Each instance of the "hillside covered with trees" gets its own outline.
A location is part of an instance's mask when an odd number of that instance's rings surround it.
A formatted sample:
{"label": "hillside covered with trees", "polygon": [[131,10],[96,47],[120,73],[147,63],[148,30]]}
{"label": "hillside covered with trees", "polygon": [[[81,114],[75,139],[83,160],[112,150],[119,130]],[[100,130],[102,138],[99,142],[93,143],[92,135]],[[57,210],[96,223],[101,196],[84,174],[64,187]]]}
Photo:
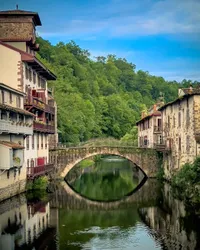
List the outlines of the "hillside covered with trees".
{"label": "hillside covered with trees", "polygon": [[141,70],[136,71],[136,66],[123,58],[118,58],[114,55],[109,55],[106,57],[98,56],[96,60],[92,60],[89,52],[80,48],[74,41],[67,44],[61,42],[54,46],[47,41],[39,37],[37,42],[40,44],[39,59],[51,69],[57,76],[57,80],[49,83],[52,88],[53,86],[55,98],[58,106],[58,128],[60,132],[60,139],[64,142],[71,142],[76,143],[99,137],[113,137],[119,139],[123,137],[127,140],[137,132],[134,126],[136,121],[140,119],[140,113],[151,105],[159,98],[160,92],[164,93],[165,102],[171,101],[177,97],[178,88],[188,86],[192,82],[184,80],[180,83],[175,81],[169,82],[163,78],[150,75],[149,73]]}

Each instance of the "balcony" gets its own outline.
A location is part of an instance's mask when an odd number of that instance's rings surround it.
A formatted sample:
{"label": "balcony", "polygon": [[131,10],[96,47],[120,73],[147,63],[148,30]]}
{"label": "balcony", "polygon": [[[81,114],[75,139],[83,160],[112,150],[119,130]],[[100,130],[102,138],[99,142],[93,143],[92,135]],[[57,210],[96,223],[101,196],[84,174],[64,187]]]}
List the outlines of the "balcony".
{"label": "balcony", "polygon": [[157,134],[161,134],[162,133],[162,129],[161,126],[154,126],[154,133]]}
{"label": "balcony", "polygon": [[33,133],[33,124],[30,122],[23,122],[17,121],[19,122],[7,120],[0,120],[0,133],[18,134],[28,135],[32,135]]}
{"label": "balcony", "polygon": [[27,178],[29,179],[33,179],[39,176],[46,175],[54,169],[54,164],[51,163],[47,163],[47,164],[35,166],[33,167],[28,167],[27,170]]}
{"label": "balcony", "polygon": [[55,108],[51,106],[46,104],[45,101],[45,99],[39,98],[31,95],[27,95],[27,98],[26,96],[24,107],[25,105],[26,110],[31,111],[33,108],[47,113],[55,114]]}
{"label": "balcony", "polygon": [[54,134],[55,132],[55,126],[53,125],[46,124],[41,122],[35,121],[33,121],[33,130],[39,132],[47,133],[50,134]]}
{"label": "balcony", "polygon": [[167,139],[167,140],[163,137],[159,137],[161,138],[157,141],[159,142],[154,143],[154,147],[157,151],[164,152],[171,151],[171,139]]}

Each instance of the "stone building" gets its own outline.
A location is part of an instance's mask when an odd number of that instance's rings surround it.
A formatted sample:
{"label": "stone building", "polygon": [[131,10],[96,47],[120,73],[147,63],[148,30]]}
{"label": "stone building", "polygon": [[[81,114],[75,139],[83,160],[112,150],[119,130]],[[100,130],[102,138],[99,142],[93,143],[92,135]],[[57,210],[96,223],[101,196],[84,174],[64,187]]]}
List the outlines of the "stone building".
{"label": "stone building", "polygon": [[[56,79],[56,76],[36,57],[36,53],[39,49],[39,45],[36,42],[36,26],[40,26],[41,22],[38,13],[19,10],[13,10],[11,11],[0,11],[0,81],[4,87],[12,91],[12,95],[8,94],[5,96],[6,91],[1,92],[1,97],[6,105],[12,103],[15,107],[15,111],[18,115],[19,119],[25,119],[22,121],[26,124],[30,124],[27,117],[31,117],[32,121],[32,127],[24,126],[22,130],[18,134],[18,138],[22,133],[21,147],[23,147],[23,159],[27,172],[27,179],[33,179],[38,176],[43,175],[52,170],[53,166],[49,160],[49,138],[51,134],[54,138],[55,144],[57,139],[56,133],[57,121],[56,104],[51,92],[48,88],[47,81]],[[10,142],[19,142],[20,140],[15,140],[10,136]],[[0,123],[0,127],[5,127],[2,121]],[[4,171],[5,166],[1,167],[1,172]],[[7,131],[8,137],[12,132]],[[2,187],[2,182],[0,182],[0,190]],[[15,99],[14,95],[19,95]],[[0,152],[0,156],[2,156],[2,152]],[[5,140],[3,137],[1,140]],[[19,126],[17,128],[19,131]]]}
{"label": "stone building", "polygon": [[136,124],[138,127],[138,147],[140,147],[153,148],[156,144],[160,142],[161,138],[161,112],[157,110],[160,106],[159,104],[156,104],[150,109],[148,114],[144,114],[146,113],[142,112],[142,118]]}
{"label": "stone building", "polygon": [[173,173],[179,170],[184,163],[193,162],[196,157],[200,154],[200,89],[191,89],[185,89],[179,90],[179,97],[175,100],[162,106],[159,110],[161,113],[162,121],[162,125],[163,147],[161,151],[163,151],[163,160],[165,175],[169,180]]}

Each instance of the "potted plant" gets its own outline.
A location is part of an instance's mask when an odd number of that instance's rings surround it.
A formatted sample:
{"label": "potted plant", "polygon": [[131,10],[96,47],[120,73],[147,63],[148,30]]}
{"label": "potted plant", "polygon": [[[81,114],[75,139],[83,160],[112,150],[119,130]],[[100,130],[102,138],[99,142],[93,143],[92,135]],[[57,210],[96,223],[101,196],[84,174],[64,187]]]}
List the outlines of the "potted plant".
{"label": "potted plant", "polygon": [[14,158],[13,156],[13,160],[14,166],[19,166],[21,161],[20,158],[15,156]]}

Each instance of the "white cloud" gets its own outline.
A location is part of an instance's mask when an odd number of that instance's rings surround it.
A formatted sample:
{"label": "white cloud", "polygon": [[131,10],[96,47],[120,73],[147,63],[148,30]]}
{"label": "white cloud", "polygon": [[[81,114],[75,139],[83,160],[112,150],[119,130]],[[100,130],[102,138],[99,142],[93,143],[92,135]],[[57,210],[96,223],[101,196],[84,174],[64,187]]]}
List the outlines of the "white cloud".
{"label": "white cloud", "polygon": [[[75,14],[73,20],[67,20],[58,27],[58,34],[62,33],[62,35],[67,37],[78,36],[80,37],[84,35],[90,36],[95,36],[99,34],[110,37],[117,36],[130,36],[164,34],[187,34],[191,36],[200,33],[200,0],[162,0],[158,1],[150,0],[136,1],[138,2],[128,0],[124,1],[118,0],[112,0],[106,4],[101,4],[97,6],[94,5],[85,9],[78,9]],[[48,31],[48,37],[52,33]],[[54,31],[52,34],[54,37]]]}

